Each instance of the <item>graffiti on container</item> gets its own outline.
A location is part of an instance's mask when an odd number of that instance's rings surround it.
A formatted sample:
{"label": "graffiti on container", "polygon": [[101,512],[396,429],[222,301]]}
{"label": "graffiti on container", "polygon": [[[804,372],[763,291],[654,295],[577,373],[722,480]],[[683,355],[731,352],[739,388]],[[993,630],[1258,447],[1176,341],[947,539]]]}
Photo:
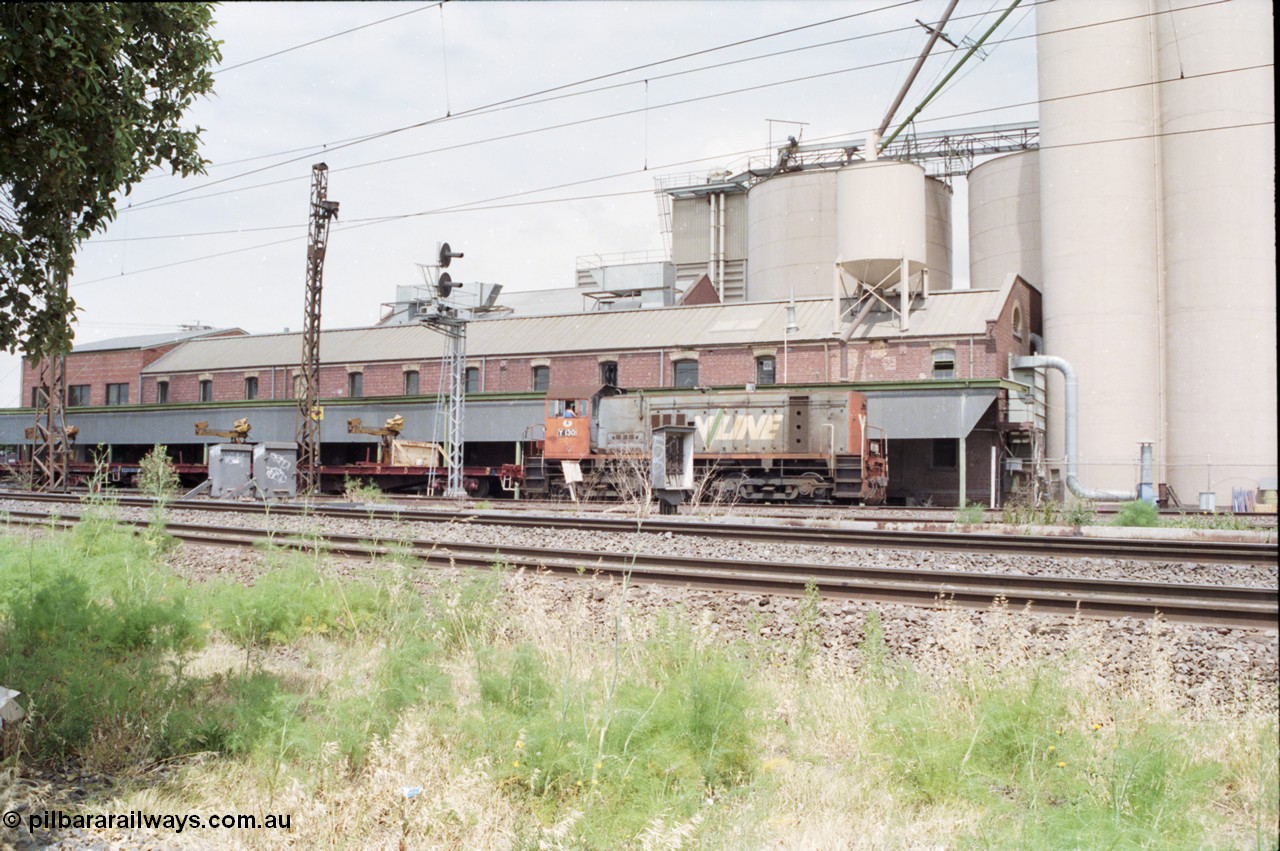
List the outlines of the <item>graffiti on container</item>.
{"label": "graffiti on container", "polygon": [[286,482],[292,475],[292,462],[289,458],[275,457],[269,457],[267,465],[266,474],[269,479],[275,482]]}

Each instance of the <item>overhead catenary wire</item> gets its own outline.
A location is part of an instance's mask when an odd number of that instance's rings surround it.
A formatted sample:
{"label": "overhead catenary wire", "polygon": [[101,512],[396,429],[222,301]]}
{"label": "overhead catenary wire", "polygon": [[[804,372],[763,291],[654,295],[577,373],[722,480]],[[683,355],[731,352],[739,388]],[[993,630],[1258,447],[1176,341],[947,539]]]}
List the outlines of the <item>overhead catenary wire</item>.
{"label": "overhead catenary wire", "polygon": [[[939,116],[918,123],[938,122],[996,111],[1027,107],[1178,82],[1187,79],[1191,80],[1274,68],[1273,62],[1237,68],[1217,70],[1194,75],[1125,85],[991,107]],[[637,175],[649,170],[664,170],[711,161],[720,162],[751,154],[755,148],[726,153],[722,153],[650,167],[634,169],[567,182],[468,203],[477,204],[513,197]],[[288,225],[279,225],[136,237],[94,239],[85,244],[89,246],[100,244],[145,240],[156,240],[229,235],[306,227],[304,223]],[[814,138],[811,142],[831,141],[849,138],[865,131],[853,131]]]}
{"label": "overhead catenary wire", "polygon": [[[650,106],[598,115],[435,148],[331,169],[335,173],[390,163],[467,147],[580,126],[587,124],[635,114],[645,109],[663,109],[790,84],[806,82],[907,61],[912,57],[902,57],[895,59],[812,74],[688,98]],[[171,200],[177,196],[286,164],[279,163],[239,175],[223,178],[181,191],[135,203],[121,213],[143,210],[285,184],[307,179],[305,174],[242,187],[203,194],[179,201]],[[1158,11],[1069,27],[1040,35],[1085,29],[1168,14]],[[993,46],[1038,37],[1035,33],[987,42]],[[1219,5],[1232,0],[1211,0],[1186,9]],[[938,52],[939,57],[959,50]],[[307,156],[285,162],[294,162],[311,158]],[[422,124],[437,123],[445,119],[435,119]],[[457,113],[454,118],[462,117],[463,113]],[[918,119],[917,124],[926,123]]]}
{"label": "overhead catenary wire", "polygon": [[[459,205],[437,209],[363,219],[335,232],[343,233],[365,227],[394,221],[435,215],[505,209],[558,203],[653,194],[651,188],[581,196],[479,206]],[[1039,147],[1040,150],[1064,149],[1151,139],[1175,137],[1230,130],[1275,126],[1272,120],[1120,137],[1102,140],[1091,140]],[[280,240],[244,247],[132,271],[118,275],[109,276],[71,284],[72,288],[117,279],[126,276],[149,272],[298,241],[302,237],[291,237]]]}
{"label": "overhead catenary wire", "polygon": [[[582,90],[540,97],[540,92],[507,100],[495,106],[484,106],[449,116],[449,120],[457,120],[614,90],[643,82],[650,83],[727,67],[899,33],[910,33],[919,28],[915,25],[910,25],[789,48],[715,63],[663,74],[650,75],[641,80],[630,80]],[[440,118],[358,135],[210,164],[208,168],[220,168],[280,156],[305,152],[319,153],[338,149],[334,146],[373,140],[404,130],[416,129],[429,123],[442,123],[444,119]],[[952,17],[952,21],[984,17],[988,12]],[[145,180],[175,177],[171,172],[148,176]],[[561,85],[547,91],[556,91],[582,83]],[[1028,7],[1033,7],[1051,0],[1034,0]],[[654,64],[663,64],[688,57],[681,56]],[[910,57],[903,57],[884,64],[905,62]],[[839,22],[845,18],[835,18],[820,23]],[[613,74],[632,73],[630,69]]]}
{"label": "overhead catenary wire", "polygon": [[352,33],[437,7],[443,7],[443,2],[438,2],[360,25],[270,53],[232,65],[220,67],[211,72],[214,76],[286,54]]}
{"label": "overhead catenary wire", "polygon": [[[425,120],[360,137],[326,148],[327,152],[338,150],[410,130],[416,129],[484,110],[495,110],[499,107],[593,82],[763,40],[841,21],[889,10],[916,2],[918,0],[900,0],[894,3],[838,17],[776,31],[659,60],[542,89],[528,94],[511,97],[453,114]],[[213,181],[151,200],[156,201],[193,191],[218,183],[234,180],[309,158],[309,154],[305,156],[286,160]]]}

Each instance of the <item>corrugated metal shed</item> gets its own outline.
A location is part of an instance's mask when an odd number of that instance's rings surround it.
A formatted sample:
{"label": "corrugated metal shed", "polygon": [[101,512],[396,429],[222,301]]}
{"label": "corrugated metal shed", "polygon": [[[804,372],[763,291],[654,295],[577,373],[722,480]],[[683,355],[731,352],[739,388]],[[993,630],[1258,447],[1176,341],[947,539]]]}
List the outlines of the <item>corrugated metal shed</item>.
{"label": "corrugated metal shed", "polygon": [[209,329],[205,329],[113,338],[74,346],[72,352],[79,353],[115,350],[152,348],[157,346],[197,339],[204,337],[234,332],[244,335],[244,330],[237,328]]}
{"label": "corrugated metal shed", "polygon": [[[786,302],[768,302],[497,319],[474,322],[468,329],[467,351],[468,357],[492,357],[740,345],[782,344],[786,322]],[[157,374],[293,365],[301,360],[301,334],[291,333],[190,341],[156,361],[143,372]],[[441,358],[445,354],[443,337],[417,324],[323,331],[319,349],[324,364],[358,364],[385,361],[410,362]],[[908,337],[985,334],[987,320],[995,318],[1007,295],[1007,287],[999,291],[954,291],[931,296],[926,308],[913,312]],[[791,343],[831,340],[832,307],[829,300],[797,301],[796,319],[800,330],[789,337]],[[861,327],[855,339],[900,337],[896,323],[887,318]]]}

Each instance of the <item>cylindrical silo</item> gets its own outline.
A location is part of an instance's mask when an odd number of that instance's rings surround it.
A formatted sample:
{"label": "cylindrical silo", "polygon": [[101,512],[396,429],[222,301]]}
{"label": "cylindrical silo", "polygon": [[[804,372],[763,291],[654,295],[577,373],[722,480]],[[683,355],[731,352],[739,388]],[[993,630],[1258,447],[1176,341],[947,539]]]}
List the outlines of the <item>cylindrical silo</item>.
{"label": "cylindrical silo", "polygon": [[927,254],[925,217],[926,197],[924,169],[916,165],[892,160],[877,160],[843,167],[836,174],[836,249],[841,265],[853,276],[866,284],[890,286],[897,282],[902,261],[906,261],[909,275],[924,269]]}
{"label": "cylindrical silo", "polygon": [[[1079,459],[1081,483],[1090,489],[1131,490],[1137,481],[1139,441],[1154,440],[1160,466],[1165,445],[1161,392],[1162,383],[1157,171],[1153,164],[1158,145],[1154,98],[1150,0],[1110,0],[1103,2],[1054,2],[1037,5],[1040,132],[1041,241],[1043,277],[1043,324],[1046,353],[1068,359],[1079,377]],[[1050,373],[1050,458],[1063,458],[1063,419],[1061,379]]]}
{"label": "cylindrical silo", "polygon": [[832,268],[836,254],[836,220],[835,175],[826,169],[779,175],[761,182],[750,189],[747,200],[748,231],[747,296],[750,301],[785,299],[794,291],[796,296],[825,296],[831,292]]}
{"label": "cylindrical silo", "polygon": [[929,176],[925,181],[926,244],[926,263],[929,274],[929,291],[943,291],[952,289],[952,188],[944,182]]}
{"label": "cylindrical silo", "polygon": [[1015,273],[1038,287],[1042,284],[1040,239],[1041,214],[1039,151],[1032,150],[999,157],[976,166],[968,175],[968,219],[970,263],[970,287],[974,289],[993,289],[1002,285],[1008,274]]}
{"label": "cylindrical silo", "polygon": [[[1162,132],[1160,172],[1163,176],[1167,409],[1168,424],[1167,477],[1183,501],[1195,504],[1199,491],[1215,490],[1218,505],[1230,505],[1231,487],[1257,488],[1259,478],[1276,476],[1277,454],[1274,93],[1272,5],[1264,0],[1247,0],[1199,9],[1186,0],[1174,0],[1171,14],[1156,16],[1160,79],[1177,81],[1159,86],[1157,96]],[[1231,70],[1262,65],[1254,71]]]}

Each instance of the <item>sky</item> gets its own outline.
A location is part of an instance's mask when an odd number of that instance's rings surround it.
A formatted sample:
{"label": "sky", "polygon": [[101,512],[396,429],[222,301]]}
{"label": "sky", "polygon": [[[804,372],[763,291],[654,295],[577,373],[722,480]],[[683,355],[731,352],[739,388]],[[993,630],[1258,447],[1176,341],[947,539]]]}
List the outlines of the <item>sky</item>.
{"label": "sky", "polygon": [[[806,142],[862,136],[879,124],[929,35],[918,22],[937,22],[947,0],[679,2],[234,3],[217,7],[215,35],[224,43],[213,94],[188,110],[187,123],[201,128],[207,175],[180,178],[157,171],[120,199],[118,217],[105,232],[81,245],[70,285],[78,306],[76,343],[169,331],[193,323],[264,333],[301,329],[311,168],[318,161],[329,165],[328,197],[341,203],[324,267],[322,328],[373,325],[399,285],[422,283],[417,263],[431,263],[442,240],[466,255],[449,268],[455,280],[501,283],[508,292],[572,287],[578,256],[661,250],[656,178],[743,168],[795,134]],[[919,132],[1035,120],[1034,3],[1023,2],[989,40],[983,61],[971,60],[914,120]],[[944,32],[956,42],[980,37],[1012,0],[961,0]],[[958,59],[959,52],[940,42],[895,117],[903,119]],[[957,179],[953,211],[956,286],[967,282],[965,186]],[[19,405],[19,358],[0,352],[0,406]]]}

